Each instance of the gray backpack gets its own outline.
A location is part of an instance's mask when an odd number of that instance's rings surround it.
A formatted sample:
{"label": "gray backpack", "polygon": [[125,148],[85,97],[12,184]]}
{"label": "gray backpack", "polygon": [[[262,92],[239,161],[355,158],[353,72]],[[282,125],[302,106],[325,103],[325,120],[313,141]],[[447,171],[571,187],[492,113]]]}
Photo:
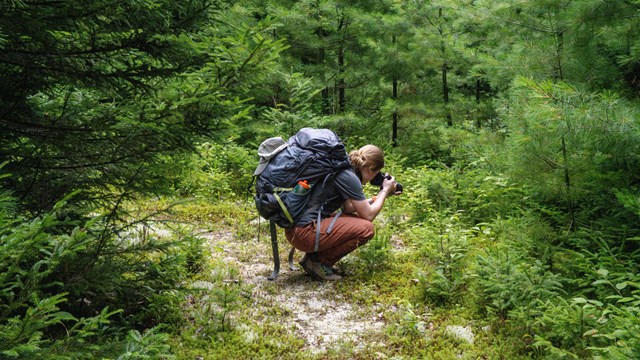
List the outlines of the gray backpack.
{"label": "gray backpack", "polygon": [[[273,279],[277,276],[279,268],[279,260],[277,250],[277,242],[275,225],[285,228],[293,226],[306,209],[310,198],[314,192],[318,191],[340,171],[351,167],[349,159],[343,142],[332,130],[304,128],[299,131],[286,142],[280,137],[270,138],[264,141],[257,150],[261,160],[254,174],[256,178],[254,198],[257,210],[261,216],[270,221],[272,242],[275,266],[273,274],[268,278]],[[289,257],[290,267],[292,267],[293,248]]]}

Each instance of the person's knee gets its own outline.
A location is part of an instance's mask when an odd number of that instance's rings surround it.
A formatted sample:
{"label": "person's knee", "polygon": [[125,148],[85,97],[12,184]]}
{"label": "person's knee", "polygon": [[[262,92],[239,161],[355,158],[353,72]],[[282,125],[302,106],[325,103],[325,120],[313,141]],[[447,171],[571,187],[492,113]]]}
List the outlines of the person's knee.
{"label": "person's knee", "polygon": [[375,228],[372,222],[368,221],[365,221],[363,225],[363,238],[365,238],[367,240],[372,239],[375,234]]}

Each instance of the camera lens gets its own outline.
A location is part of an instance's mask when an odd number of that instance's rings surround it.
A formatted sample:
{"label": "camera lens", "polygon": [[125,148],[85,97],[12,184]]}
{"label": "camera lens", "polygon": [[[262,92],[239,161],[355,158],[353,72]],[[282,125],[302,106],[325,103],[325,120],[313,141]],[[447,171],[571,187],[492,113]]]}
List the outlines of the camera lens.
{"label": "camera lens", "polygon": [[402,184],[401,184],[398,182],[396,182],[396,192],[403,192],[403,188]]}

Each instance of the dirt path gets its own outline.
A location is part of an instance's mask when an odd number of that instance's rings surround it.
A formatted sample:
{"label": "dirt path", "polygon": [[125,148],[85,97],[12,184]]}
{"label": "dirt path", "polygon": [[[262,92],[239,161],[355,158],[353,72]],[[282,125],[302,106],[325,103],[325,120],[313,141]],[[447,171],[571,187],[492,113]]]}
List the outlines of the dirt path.
{"label": "dirt path", "polygon": [[[315,281],[298,268],[297,260],[303,255],[297,251],[294,263],[299,270],[289,270],[286,253],[290,248],[281,249],[281,269],[278,277],[274,282],[267,279],[273,268],[273,262],[269,238],[262,237],[260,241],[253,240],[249,243],[235,241],[232,233],[202,233],[201,235],[208,240],[214,256],[221,256],[225,263],[236,266],[240,273],[240,280],[251,287],[251,298],[255,306],[250,310],[257,321],[263,321],[264,314],[269,313],[267,307],[272,307],[277,303],[283,310],[278,320],[288,329],[292,329],[293,335],[305,341],[305,350],[319,352],[349,341],[356,348],[360,347],[363,334],[382,330],[385,324],[381,317],[361,314],[378,314],[374,309],[369,309],[365,312],[358,311],[358,306],[336,291],[337,283]],[[281,242],[280,247],[288,246]]]}

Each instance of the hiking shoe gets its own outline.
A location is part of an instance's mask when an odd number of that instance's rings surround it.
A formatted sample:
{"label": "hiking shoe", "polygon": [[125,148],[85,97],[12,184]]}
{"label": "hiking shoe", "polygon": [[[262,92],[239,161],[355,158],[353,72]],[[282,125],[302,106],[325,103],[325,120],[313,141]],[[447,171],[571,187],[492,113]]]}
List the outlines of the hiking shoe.
{"label": "hiking shoe", "polygon": [[326,280],[333,281],[340,280],[342,277],[334,273],[331,267],[325,265],[319,262],[312,261],[308,259],[305,263],[308,267],[313,276],[318,278],[322,280]]}
{"label": "hiking shoe", "polygon": [[304,256],[299,262],[299,263],[303,270],[308,274],[313,276],[314,275],[311,269],[310,265],[311,261],[309,256],[306,252]]}
{"label": "hiking shoe", "polygon": [[333,273],[342,277],[344,277],[346,274],[347,273],[335,267],[331,267],[331,269]]}

